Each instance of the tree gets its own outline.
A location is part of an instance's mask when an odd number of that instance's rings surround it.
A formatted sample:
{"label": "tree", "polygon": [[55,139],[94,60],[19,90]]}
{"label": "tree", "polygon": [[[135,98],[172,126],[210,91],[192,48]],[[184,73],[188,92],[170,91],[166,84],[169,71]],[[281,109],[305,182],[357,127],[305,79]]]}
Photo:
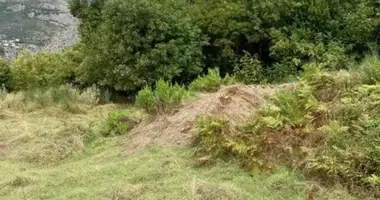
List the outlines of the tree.
{"label": "tree", "polygon": [[134,91],[146,85],[150,85],[160,79],[170,80],[176,78],[181,82],[186,82],[202,71],[202,54],[201,49],[203,42],[200,36],[200,30],[192,22],[189,16],[182,9],[184,8],[180,2],[176,1],[167,1],[161,4],[159,1],[141,0],[116,0],[109,2],[102,12],[102,20],[94,34],[91,42],[86,42],[87,48],[86,58],[80,67],[78,76],[85,82],[96,82],[100,84],[108,86],[120,91]]}

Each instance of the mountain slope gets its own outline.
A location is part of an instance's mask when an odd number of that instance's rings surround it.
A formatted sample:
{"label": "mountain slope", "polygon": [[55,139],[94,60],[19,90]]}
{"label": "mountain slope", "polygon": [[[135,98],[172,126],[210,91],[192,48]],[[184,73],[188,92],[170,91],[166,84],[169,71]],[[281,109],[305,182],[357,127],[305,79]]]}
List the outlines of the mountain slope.
{"label": "mountain slope", "polygon": [[69,14],[67,1],[63,0],[0,0],[0,55],[2,54],[8,58],[14,58],[17,51],[24,48],[32,50],[36,50],[46,46],[44,49],[51,50],[58,50],[68,45],[75,43],[76,39],[76,32],[77,20]]}

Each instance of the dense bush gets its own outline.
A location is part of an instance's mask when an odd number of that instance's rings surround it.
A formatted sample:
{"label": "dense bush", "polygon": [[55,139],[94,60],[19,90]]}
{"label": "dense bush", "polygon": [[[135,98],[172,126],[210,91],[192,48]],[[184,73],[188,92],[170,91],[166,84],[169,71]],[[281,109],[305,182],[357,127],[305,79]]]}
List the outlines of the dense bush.
{"label": "dense bush", "polygon": [[180,106],[184,99],[189,98],[189,92],[184,88],[179,85],[175,84],[174,85],[168,82],[161,80],[156,82],[154,89],[148,85],[144,89],[140,90],[136,96],[136,106],[145,110],[150,113],[164,113],[172,110]]}
{"label": "dense bush", "polygon": [[271,80],[280,80],[285,76],[297,74],[302,65],[312,60],[322,63],[326,67],[333,69],[345,68],[352,59],[352,56],[360,58],[368,48],[367,42],[377,42],[377,31],[380,23],[378,12],[379,4],[371,0],[350,1],[343,3],[336,1],[276,0],[243,0],[233,1],[208,0],[198,1],[189,8],[194,12],[193,20],[210,40],[209,45],[205,46],[203,51],[205,56],[207,66],[219,66],[222,73],[232,72],[231,64],[244,55],[244,50],[252,55],[257,54],[258,58]]}
{"label": "dense bush", "polygon": [[33,55],[26,52],[21,52],[17,59],[13,61],[11,65],[12,83],[12,88],[18,90],[23,89],[27,89],[39,87],[58,86],[67,82],[73,74],[73,69],[74,65],[66,60],[64,56],[65,54],[39,52]]}
{"label": "dense bush", "polygon": [[237,81],[247,84],[252,84],[265,82],[265,77],[261,62],[255,57],[250,55],[247,53],[242,57],[241,57],[239,61],[235,64],[234,73],[235,76]]}
{"label": "dense bush", "polygon": [[[174,78],[176,82],[187,83],[201,74],[203,65],[207,68],[218,67],[222,76],[236,72],[244,82],[255,83],[263,79],[271,81],[286,81],[298,74],[304,64],[317,61],[324,68],[335,69],[347,68],[354,59],[362,59],[364,54],[369,50],[368,43],[378,43],[377,35],[380,21],[379,4],[370,0],[349,1],[342,4],[336,1],[276,0],[237,0],[173,1],[145,0],[141,1],[131,0],[125,1],[117,0],[106,3],[102,0],[91,1],[71,0],[71,12],[82,20],[80,27],[82,40],[86,47],[85,57],[78,71],[82,82],[90,85],[94,83],[105,85],[123,91],[134,91],[161,78],[167,80]],[[250,61],[246,55],[255,55]]]}
{"label": "dense bush", "polygon": [[2,87],[9,88],[10,86],[11,79],[10,62],[7,61],[7,60],[0,58],[0,86]]}
{"label": "dense bush", "polygon": [[151,85],[160,79],[169,79],[180,77],[180,82],[186,82],[202,71],[202,60],[200,30],[192,24],[190,18],[182,11],[181,4],[176,1],[169,1],[166,3],[145,0],[141,1],[131,0],[115,0],[108,3],[102,11],[102,20],[99,24],[91,41],[84,43],[88,46],[87,56],[80,67],[82,73],[77,76],[90,78],[89,79],[83,78],[84,82],[96,82],[100,84],[108,86],[120,91],[135,91],[147,85]]}

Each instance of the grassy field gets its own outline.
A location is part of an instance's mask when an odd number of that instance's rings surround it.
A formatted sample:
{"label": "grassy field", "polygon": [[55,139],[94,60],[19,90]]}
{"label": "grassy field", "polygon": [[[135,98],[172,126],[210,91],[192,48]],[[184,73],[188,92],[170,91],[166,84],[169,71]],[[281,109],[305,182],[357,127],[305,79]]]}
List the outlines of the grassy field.
{"label": "grassy field", "polygon": [[[98,134],[103,122],[111,111],[129,109],[124,106],[116,105],[76,105],[76,109],[68,109],[58,105],[41,107],[35,106],[40,104],[23,100],[14,96],[1,99],[0,108],[0,199],[4,200],[69,199],[75,200],[96,199],[148,199],[202,199],[206,200],[227,199],[298,200],[306,199],[306,191],[312,183],[299,176],[294,172],[284,169],[280,169],[272,174],[256,173],[249,173],[240,168],[233,163],[217,162],[214,166],[202,167],[196,167],[192,158],[193,149],[189,147],[158,147],[142,150],[131,156],[127,156],[124,148],[125,136],[104,137]],[[321,188],[318,199],[355,199],[342,190],[338,188],[331,189]]]}

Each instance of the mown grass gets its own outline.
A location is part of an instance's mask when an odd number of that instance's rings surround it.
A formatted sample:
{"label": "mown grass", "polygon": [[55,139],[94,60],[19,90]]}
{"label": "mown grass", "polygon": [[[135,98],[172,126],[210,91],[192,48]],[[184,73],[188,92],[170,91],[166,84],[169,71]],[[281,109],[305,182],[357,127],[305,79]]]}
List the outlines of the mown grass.
{"label": "mown grass", "polygon": [[[157,148],[144,151],[130,158],[124,158],[120,142],[122,138],[117,137],[109,139],[104,139],[94,146],[91,155],[83,155],[79,158],[66,161],[58,165],[47,167],[36,167],[26,163],[17,163],[5,160],[0,161],[0,176],[4,177],[0,182],[1,187],[0,194],[0,199],[153,199],[260,199],[272,200],[286,199],[305,199],[305,191],[310,183],[304,181],[300,181],[296,175],[282,169],[273,174],[250,174],[240,169],[233,164],[219,163],[215,166],[206,168],[194,168],[189,160],[192,150],[186,149]],[[350,199],[349,196],[340,196],[341,193],[332,194],[330,198],[330,191],[325,191],[322,199]]]}
{"label": "mown grass", "polygon": [[[132,108],[110,104],[106,105],[93,105],[84,107],[83,112],[76,113],[54,104],[48,107],[28,110],[22,106],[0,107],[1,118],[0,127],[0,199],[8,200],[43,199],[55,200],[62,199],[82,200],[89,199],[142,199],[146,200],[153,199],[187,199],[191,200],[200,199],[204,200],[225,199],[257,199],[272,200],[290,199],[299,200],[307,198],[305,192],[314,183],[305,180],[294,172],[281,168],[274,173],[268,174],[258,172],[250,173],[231,162],[217,161],[215,165],[204,167],[198,167],[193,159],[194,149],[188,147],[178,148],[158,147],[143,150],[132,156],[127,156],[123,146],[126,136],[120,135],[106,138],[100,131],[110,112],[127,111]],[[339,189],[321,189],[319,199],[354,199],[343,190]],[[33,102],[23,101],[19,104],[15,102],[9,105],[25,105]],[[68,102],[74,106],[82,106],[83,102]]]}

